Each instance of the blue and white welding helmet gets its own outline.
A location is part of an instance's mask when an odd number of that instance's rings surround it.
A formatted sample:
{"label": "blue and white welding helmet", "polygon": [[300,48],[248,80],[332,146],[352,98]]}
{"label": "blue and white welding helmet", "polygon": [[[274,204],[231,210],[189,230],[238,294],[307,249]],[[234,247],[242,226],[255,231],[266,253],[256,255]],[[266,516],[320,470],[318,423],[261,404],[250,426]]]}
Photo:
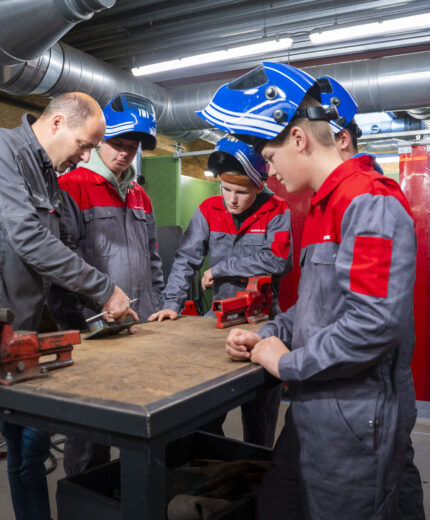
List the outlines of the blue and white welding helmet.
{"label": "blue and white welding helmet", "polygon": [[156,117],[154,108],[151,102],[147,99],[139,95],[134,94],[122,93],[114,97],[106,106],[103,111],[106,121],[106,131],[104,139],[106,140],[116,136],[121,136],[125,138],[136,140],[141,142],[143,149],[153,150],[156,145]]}
{"label": "blue and white welding helmet", "polygon": [[305,72],[289,65],[269,62],[263,62],[263,64],[237,79],[220,87],[209,104],[203,110],[195,112],[201,117],[212,125],[235,135],[238,139],[258,147],[264,142],[274,139],[288,124],[295,117],[307,117],[311,119],[329,120],[330,118],[322,107],[310,107],[299,114],[298,108],[304,97],[308,93],[320,101],[319,87],[314,78]]}
{"label": "blue and white welding helmet", "polygon": [[357,111],[358,106],[354,97],[337,81],[333,78],[325,75],[317,79],[320,88],[322,106],[335,107],[338,113],[338,118],[329,122],[333,128],[334,133],[336,134],[347,127],[351,130],[353,134],[360,138],[361,134],[361,130],[353,120]]}
{"label": "blue and white welding helmet", "polygon": [[[254,151],[253,147],[237,139],[231,135],[227,135],[218,141],[214,150],[209,157],[208,162],[208,169],[213,172],[215,177],[219,176],[223,173],[228,171],[237,166],[241,173],[247,176],[257,187],[261,186],[263,181],[267,179],[267,164],[263,157]],[[232,159],[237,161],[239,164],[233,164]]]}

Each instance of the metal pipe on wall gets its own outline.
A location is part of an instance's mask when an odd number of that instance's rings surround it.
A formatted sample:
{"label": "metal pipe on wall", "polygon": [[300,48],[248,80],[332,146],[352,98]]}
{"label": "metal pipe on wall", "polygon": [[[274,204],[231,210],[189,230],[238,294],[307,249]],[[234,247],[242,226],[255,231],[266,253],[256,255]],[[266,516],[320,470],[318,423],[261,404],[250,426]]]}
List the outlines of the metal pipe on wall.
{"label": "metal pipe on wall", "polygon": [[[354,96],[358,103],[358,111],[362,113],[371,112],[407,110],[430,106],[430,91],[428,87],[430,80],[430,50],[417,53],[392,56],[385,56],[379,58],[323,65],[316,67],[307,67],[303,69],[315,77],[319,77],[325,74],[332,76],[344,85]],[[163,127],[170,130],[176,125],[176,121],[188,120],[188,129],[203,128],[204,126],[194,112],[205,106],[220,85],[226,83],[228,79],[197,85],[192,88],[182,86],[170,90],[172,106],[165,113]]]}
{"label": "metal pipe on wall", "polygon": [[389,133],[402,132],[416,130],[421,130],[424,125],[421,121],[410,116],[404,117],[391,119],[387,121],[382,121],[375,123],[370,123],[360,124],[360,127],[364,136],[370,134]]}
{"label": "metal pipe on wall", "polygon": [[25,64],[0,69],[0,89],[9,93],[18,95],[31,94],[39,94],[45,96],[51,96],[63,92],[82,91],[91,95],[103,106],[115,95],[121,92],[127,92],[143,95],[151,99],[154,104],[158,117],[161,116],[167,104],[167,95],[166,90],[144,79],[137,81],[132,75],[63,43],[57,43],[42,56]]}
{"label": "metal pipe on wall", "polygon": [[0,66],[14,65],[18,62],[31,60],[40,56],[54,44],[76,24],[92,17],[94,13],[112,7],[117,0],[31,0],[18,2],[14,0],[2,0],[1,11],[0,54]]}
{"label": "metal pipe on wall", "polygon": [[371,59],[309,67],[304,69],[315,78],[325,74],[332,76],[354,95],[358,103],[358,111],[363,113],[402,110],[430,106],[430,91],[428,87],[430,80],[430,51],[413,53],[393,56],[387,56]]}

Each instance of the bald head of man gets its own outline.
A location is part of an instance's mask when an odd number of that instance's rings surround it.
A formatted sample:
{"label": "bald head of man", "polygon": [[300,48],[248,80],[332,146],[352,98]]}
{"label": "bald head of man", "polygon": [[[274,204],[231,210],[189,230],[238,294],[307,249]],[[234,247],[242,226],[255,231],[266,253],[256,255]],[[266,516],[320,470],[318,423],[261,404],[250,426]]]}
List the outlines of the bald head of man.
{"label": "bald head of man", "polygon": [[105,121],[103,113],[97,102],[89,95],[79,92],[72,92],[63,94],[51,100],[41,115],[32,126],[33,132],[51,160],[54,168],[58,172],[63,172],[68,168],[81,161],[87,162],[92,148],[98,145],[103,139],[105,132]]}

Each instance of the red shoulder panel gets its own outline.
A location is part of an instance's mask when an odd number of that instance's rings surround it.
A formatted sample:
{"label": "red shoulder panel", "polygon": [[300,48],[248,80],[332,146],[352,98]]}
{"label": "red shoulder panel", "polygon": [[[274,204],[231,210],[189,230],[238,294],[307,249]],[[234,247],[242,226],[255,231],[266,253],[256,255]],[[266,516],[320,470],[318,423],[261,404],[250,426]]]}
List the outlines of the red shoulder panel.
{"label": "red shoulder panel", "polygon": [[283,259],[288,259],[290,250],[290,231],[279,231],[274,234],[274,240],[271,245],[271,249],[273,254],[278,257],[285,258]]}
{"label": "red shoulder panel", "polygon": [[142,186],[135,182],[133,182],[130,187],[127,197],[127,207],[135,209],[140,209],[145,211],[145,213],[150,213],[152,210],[152,204],[150,198]]}
{"label": "red shoulder panel", "polygon": [[310,244],[328,241],[341,242],[341,228],[343,215],[355,197],[365,194],[394,197],[400,202],[410,216],[412,216],[409,206],[399,186],[394,180],[381,175],[368,165],[366,156],[348,160],[343,163],[328,177],[312,200],[310,211],[306,221],[302,241],[302,249]]}
{"label": "red shoulder panel", "polygon": [[382,237],[368,236],[356,236],[354,244],[353,257],[352,265],[350,271],[350,289],[355,292],[371,296],[380,297],[387,297],[391,262],[393,241]]}
{"label": "red shoulder panel", "polygon": [[208,223],[210,232],[215,232],[233,234],[237,234],[237,230],[231,215],[225,207],[223,203],[223,199],[221,195],[216,195],[207,199],[200,204],[199,208]]}

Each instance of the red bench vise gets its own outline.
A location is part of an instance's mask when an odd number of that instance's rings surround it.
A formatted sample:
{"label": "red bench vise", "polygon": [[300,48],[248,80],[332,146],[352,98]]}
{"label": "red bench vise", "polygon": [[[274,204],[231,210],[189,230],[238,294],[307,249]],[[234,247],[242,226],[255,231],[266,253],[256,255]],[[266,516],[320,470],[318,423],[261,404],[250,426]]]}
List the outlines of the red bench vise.
{"label": "red bench vise", "polygon": [[248,278],[248,283],[245,290],[237,292],[236,296],[219,300],[214,300],[212,304],[212,310],[217,317],[216,328],[225,328],[238,325],[247,322],[253,324],[269,318],[273,298],[271,284],[271,276],[263,275]]}
{"label": "red bench vise", "polygon": [[[60,331],[40,334],[26,331],[13,331],[12,324],[14,317],[13,312],[9,309],[0,308],[0,384],[9,386],[21,381],[46,376],[48,371],[74,364],[70,353],[73,349],[73,344],[79,344],[81,340],[79,331]],[[56,359],[42,363],[39,362],[41,356],[55,355]]]}

